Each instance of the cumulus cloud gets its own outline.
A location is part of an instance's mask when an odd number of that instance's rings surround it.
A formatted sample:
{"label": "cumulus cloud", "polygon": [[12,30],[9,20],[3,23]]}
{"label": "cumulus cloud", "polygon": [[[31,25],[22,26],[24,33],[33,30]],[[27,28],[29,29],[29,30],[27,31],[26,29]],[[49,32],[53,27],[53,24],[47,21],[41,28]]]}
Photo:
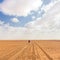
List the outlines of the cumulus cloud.
{"label": "cumulus cloud", "polygon": [[3,25],[4,23],[5,22],[0,20],[0,25]]}
{"label": "cumulus cloud", "polygon": [[48,4],[46,5],[42,5],[44,6],[40,9],[43,10],[46,12],[52,8],[58,1],[59,3],[59,0],[50,0],[52,1]]}
{"label": "cumulus cloud", "polygon": [[15,23],[21,22],[16,18],[12,18],[11,21]]}
{"label": "cumulus cloud", "polygon": [[8,40],[13,39],[11,40],[16,39],[23,39],[21,38],[25,39],[23,38],[25,34],[26,28],[18,27],[13,27],[8,24],[4,24],[0,26],[0,40],[6,40],[7,39]]}
{"label": "cumulus cloud", "polygon": [[4,13],[8,15],[12,15],[23,16],[27,16],[30,12],[31,11],[33,10],[34,12],[36,10],[41,6],[42,2],[41,0],[3,0],[5,1],[1,4],[0,5],[0,10]]}
{"label": "cumulus cloud", "polygon": [[34,29],[35,30],[31,33],[35,32],[36,33],[33,33],[37,35],[34,37],[39,37],[36,39],[40,38],[38,39],[60,39],[60,2],[57,3],[45,14],[42,18],[32,22],[27,23],[29,24],[24,25],[28,28]]}

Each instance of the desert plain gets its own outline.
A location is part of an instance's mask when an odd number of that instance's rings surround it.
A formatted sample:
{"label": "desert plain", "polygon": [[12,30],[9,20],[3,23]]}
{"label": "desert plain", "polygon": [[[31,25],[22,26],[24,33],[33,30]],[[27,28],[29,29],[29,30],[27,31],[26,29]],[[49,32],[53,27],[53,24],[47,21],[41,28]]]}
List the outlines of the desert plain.
{"label": "desert plain", "polygon": [[60,60],[60,41],[58,40],[29,40],[31,41],[27,40],[0,40],[0,60]]}

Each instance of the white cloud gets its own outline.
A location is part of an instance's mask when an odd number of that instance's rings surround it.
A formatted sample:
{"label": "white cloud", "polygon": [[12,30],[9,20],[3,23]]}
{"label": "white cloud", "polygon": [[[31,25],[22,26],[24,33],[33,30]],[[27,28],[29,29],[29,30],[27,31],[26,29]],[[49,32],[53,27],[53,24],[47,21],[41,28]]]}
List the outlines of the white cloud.
{"label": "white cloud", "polygon": [[46,12],[50,10],[56,3],[60,1],[60,0],[51,0],[51,2],[47,5],[42,5],[44,6],[40,9],[43,10]]}
{"label": "white cloud", "polygon": [[32,18],[34,21],[36,17],[34,16],[32,16]]}
{"label": "white cloud", "polygon": [[11,21],[15,23],[21,22],[16,18],[12,18]]}
{"label": "white cloud", "polygon": [[29,23],[25,25],[26,27],[33,30],[33,33],[32,31],[34,37],[35,35],[35,38],[40,39],[60,39],[60,2],[59,2],[55,4],[44,16],[40,19]]}
{"label": "white cloud", "polygon": [[[22,28],[22,27],[12,27],[12,26],[10,26],[9,24],[4,24],[0,26],[0,40],[6,40],[7,39],[7,40],[10,40],[11,39],[12,40],[12,39],[22,39],[23,38],[24,39],[25,38],[24,35],[25,35],[26,28]],[[24,38],[23,38],[24,37]]]}
{"label": "white cloud", "polygon": [[0,10],[6,14],[9,15],[13,15],[22,16],[26,16],[31,12],[29,11],[36,10],[41,6],[42,2],[41,0],[4,0],[4,1],[0,6]]}
{"label": "white cloud", "polygon": [[3,25],[4,23],[5,22],[0,20],[0,25]]}
{"label": "white cloud", "polygon": [[42,5],[44,6],[40,9],[43,10],[46,12],[55,4],[52,2],[51,3],[47,5]]}

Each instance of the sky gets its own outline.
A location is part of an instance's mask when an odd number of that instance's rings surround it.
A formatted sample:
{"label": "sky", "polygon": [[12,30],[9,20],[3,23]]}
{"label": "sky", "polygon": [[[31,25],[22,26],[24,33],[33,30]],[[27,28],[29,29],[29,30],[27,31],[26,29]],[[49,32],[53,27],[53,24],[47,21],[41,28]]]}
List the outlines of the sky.
{"label": "sky", "polygon": [[[20,39],[18,40],[23,39],[21,40],[26,39],[24,40],[28,39],[32,39],[30,40],[37,39],[51,39],[49,38],[53,39],[57,39],[53,37],[54,34],[50,31],[53,29],[51,28],[53,25],[52,20],[54,23],[55,19],[54,22],[51,18],[51,21],[49,17],[53,14],[53,15],[56,14],[56,13],[52,10],[54,10],[52,7],[56,5],[58,5],[56,4],[60,1],[58,0],[0,0],[0,39],[2,40],[6,39],[4,40],[8,39],[6,40],[14,39],[18,39],[16,40]],[[51,34],[49,34],[49,37],[48,34],[49,33],[51,32],[53,35],[51,37]],[[47,27],[47,29],[46,29],[46,25],[50,27]],[[48,20],[48,24],[46,24],[47,22]],[[58,8],[56,11],[59,10]],[[52,13],[50,15],[50,12]],[[44,37],[42,37],[43,34]],[[53,12],[51,12],[51,11],[53,11]],[[54,33],[56,33],[55,31]],[[52,25],[49,25],[50,24]],[[48,32],[47,31],[48,29]]]}
{"label": "sky", "polygon": [[[37,0],[35,1],[35,0],[32,0],[29,2],[29,0],[26,0],[26,2],[25,3],[23,2],[24,0],[22,1],[21,0],[11,0],[9,1],[9,0],[0,0],[1,7],[0,8],[2,11],[0,11],[0,20],[5,22],[4,23],[9,23],[11,26],[23,27],[27,23],[31,21],[36,20],[38,18],[41,17],[44,13],[45,12],[44,10],[41,10],[42,5],[46,5],[49,4],[51,2],[51,0],[38,0],[38,1]],[[28,6],[25,6],[25,7],[23,6],[22,5],[25,5],[27,3]],[[22,2],[22,4],[19,3],[19,2]],[[26,7],[27,10],[25,10],[25,7]],[[35,5],[38,5],[35,7]],[[20,11],[20,8],[22,11]],[[31,7],[33,5],[33,7]],[[25,10],[25,12],[23,12]],[[31,4],[33,4],[31,5]],[[17,5],[15,6],[15,5]],[[9,8],[11,8],[9,9]],[[28,11],[28,10],[30,10]],[[32,2],[32,3],[31,3]],[[29,3],[29,4],[28,4]],[[21,6],[20,6],[21,5]],[[19,11],[18,11],[19,10]],[[15,12],[14,12],[15,11]],[[16,20],[15,20],[16,19]]]}

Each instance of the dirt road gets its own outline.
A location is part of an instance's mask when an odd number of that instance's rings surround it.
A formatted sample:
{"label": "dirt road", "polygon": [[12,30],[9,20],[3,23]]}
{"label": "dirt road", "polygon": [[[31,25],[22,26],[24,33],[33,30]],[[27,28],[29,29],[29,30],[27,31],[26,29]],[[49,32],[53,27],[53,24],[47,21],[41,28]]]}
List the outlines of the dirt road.
{"label": "dirt road", "polygon": [[[51,54],[48,53],[46,50],[43,48],[42,45],[40,45],[40,42],[37,42],[37,41],[32,41],[29,43],[26,41],[24,43],[23,42],[20,42],[20,44],[18,42],[16,42],[14,44],[13,43],[12,44],[10,43],[10,45],[8,46],[6,45],[6,46],[2,46],[2,45],[0,46],[1,48],[0,50],[4,50],[5,47],[5,50],[7,50],[7,52],[2,51],[2,55],[0,56],[0,60],[59,60],[58,58],[57,59],[54,59],[54,56],[51,56]],[[6,48],[8,48],[8,49],[6,49]],[[1,54],[1,52],[0,53]],[[6,43],[6,42],[5,42]],[[8,43],[7,44],[8,44]],[[42,43],[41,43],[42,44]],[[1,46],[2,46],[2,47]],[[6,46],[7,46],[7,47]],[[9,47],[10,46],[10,47]],[[49,47],[50,48],[50,47]]]}

